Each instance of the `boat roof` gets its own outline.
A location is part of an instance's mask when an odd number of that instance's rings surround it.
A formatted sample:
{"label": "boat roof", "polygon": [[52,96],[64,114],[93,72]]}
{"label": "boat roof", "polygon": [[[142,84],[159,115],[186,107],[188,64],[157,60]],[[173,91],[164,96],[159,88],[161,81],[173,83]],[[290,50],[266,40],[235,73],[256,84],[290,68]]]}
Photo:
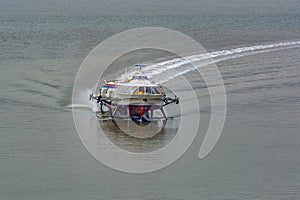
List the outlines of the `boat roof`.
{"label": "boat roof", "polygon": [[147,75],[143,74],[142,66],[143,67],[146,65],[142,64],[137,64],[134,66],[139,67],[139,68],[134,75],[130,78],[124,74],[124,75],[121,79],[117,80],[113,80],[105,83],[104,85],[105,87],[109,87],[128,86],[141,87],[145,86],[150,87],[160,87],[160,85],[156,84],[148,79]]}
{"label": "boat roof", "polygon": [[160,85],[151,82],[150,80],[140,79],[134,79],[129,82],[119,83],[117,84],[120,86],[135,86],[140,87],[144,86],[153,87],[157,87]]}

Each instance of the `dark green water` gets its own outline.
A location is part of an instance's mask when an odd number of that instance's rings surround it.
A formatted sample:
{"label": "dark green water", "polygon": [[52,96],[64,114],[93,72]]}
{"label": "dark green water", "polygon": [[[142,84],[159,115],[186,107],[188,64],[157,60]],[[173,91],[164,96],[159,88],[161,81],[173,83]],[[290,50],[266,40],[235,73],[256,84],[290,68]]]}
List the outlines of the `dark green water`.
{"label": "dark green water", "polygon": [[222,74],[226,88],[228,105],[226,122],[221,138],[210,155],[201,161],[197,156],[210,116],[208,92],[200,77],[195,77],[192,71],[184,75],[192,82],[201,102],[201,129],[190,149],[177,161],[165,169],[152,173],[140,175],[125,174],[111,169],[99,163],[86,151],[77,134],[70,109],[73,81],[80,64],[90,51],[100,42],[118,32],[133,28],[148,26],[161,26],[182,32],[198,41],[210,52],[260,45],[296,42],[300,42],[300,3],[296,1],[243,1],[233,0],[224,2],[218,1],[92,1],[23,1],[19,0],[7,1],[0,0],[0,7],[0,138],[0,199],[24,200],[77,199],[83,200],[106,199],[271,199],[299,199],[300,195],[300,115],[300,51],[299,44],[287,45],[280,49],[266,48],[265,52],[256,51],[251,55],[238,57],[222,56],[217,58],[225,58],[216,63]]}

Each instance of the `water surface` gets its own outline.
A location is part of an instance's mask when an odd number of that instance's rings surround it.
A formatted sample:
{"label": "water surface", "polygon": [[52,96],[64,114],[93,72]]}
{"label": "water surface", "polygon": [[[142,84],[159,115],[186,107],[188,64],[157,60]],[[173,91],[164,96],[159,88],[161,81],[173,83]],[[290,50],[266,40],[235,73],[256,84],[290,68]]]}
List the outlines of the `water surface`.
{"label": "water surface", "polygon": [[[300,41],[300,4],[296,1],[245,1],[233,0],[224,2],[210,1],[102,1],[56,1],[15,0],[1,1],[0,12],[0,111],[1,115],[0,128],[0,197],[7,200],[28,199],[82,199],[253,199],[300,199],[300,149],[299,120],[300,106],[299,75],[300,51],[299,44],[294,44]],[[144,26],[160,26],[180,31],[192,37],[200,43],[210,52],[219,52],[214,59],[222,74],[226,88],[228,104],[226,123],[220,139],[212,153],[203,160],[199,160],[197,155],[210,119],[210,104],[207,89],[201,78],[191,71],[184,75],[192,82],[200,101],[201,125],[196,139],[189,150],[174,164],[158,172],[140,175],[125,174],[113,170],[99,163],[85,150],[76,132],[70,108],[73,82],[77,70],[89,51],[106,38],[121,31]],[[237,48],[253,47],[259,45],[263,45],[261,49],[225,55],[219,53],[223,50],[230,52]],[[164,84],[173,84],[178,79],[170,74],[170,79]],[[288,43],[281,47],[268,47],[264,45],[275,45],[280,43]],[[204,62],[200,60],[199,67],[206,67]],[[145,57],[145,62],[157,62]],[[93,112],[85,110],[92,116]]]}

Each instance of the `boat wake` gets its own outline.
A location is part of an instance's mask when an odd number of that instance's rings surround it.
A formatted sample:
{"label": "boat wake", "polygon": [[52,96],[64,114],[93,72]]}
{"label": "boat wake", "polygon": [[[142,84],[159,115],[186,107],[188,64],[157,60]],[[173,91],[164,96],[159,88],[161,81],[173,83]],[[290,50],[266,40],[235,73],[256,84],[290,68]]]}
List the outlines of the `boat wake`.
{"label": "boat wake", "polygon": [[[184,58],[177,58],[159,63],[148,66],[144,68],[144,72],[153,80],[158,83],[164,83],[189,72],[193,70],[213,64],[231,59],[252,55],[269,52],[283,50],[292,48],[296,48],[300,47],[300,41],[291,41],[293,42],[274,43],[276,44],[259,45],[246,47],[234,48],[236,49],[223,50],[207,53],[196,55],[189,56]],[[193,65],[192,67],[191,62]]]}
{"label": "boat wake", "polygon": [[71,104],[65,107],[67,108],[79,110],[90,110],[94,112],[97,112],[98,110],[98,109],[95,103],[92,104],[94,105],[89,104],[88,100],[85,100],[86,102],[86,104],[84,104],[85,102],[84,102],[81,104]]}
{"label": "boat wake", "polygon": [[[98,108],[95,102],[89,101],[88,97],[92,92],[92,90],[90,89],[86,89],[86,90],[81,92],[76,98],[77,99],[73,99],[73,104],[71,104],[65,107],[72,109],[81,110],[92,110],[93,112],[97,112],[98,110]],[[75,102],[77,103],[74,103]]]}

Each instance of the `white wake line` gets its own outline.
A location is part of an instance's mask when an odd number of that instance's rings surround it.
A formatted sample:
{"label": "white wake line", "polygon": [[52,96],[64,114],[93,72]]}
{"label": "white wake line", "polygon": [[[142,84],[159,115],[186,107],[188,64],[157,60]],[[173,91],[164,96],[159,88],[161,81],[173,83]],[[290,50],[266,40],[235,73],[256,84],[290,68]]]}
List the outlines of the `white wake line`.
{"label": "white wake line", "polygon": [[71,104],[65,107],[67,108],[71,108],[73,110],[90,110],[94,112],[97,112],[98,110],[98,109],[95,102],[88,102],[85,104],[84,104],[85,102],[81,103],[83,104]]}
{"label": "white wake line", "polygon": [[[144,72],[151,78],[171,69],[175,69],[187,64],[193,63],[206,60],[210,61],[204,65],[197,66],[197,68],[210,64],[212,64],[229,59],[231,59],[244,56],[273,51],[283,50],[284,49],[298,47],[295,45],[300,45],[300,41],[294,41],[292,42],[278,43],[274,44],[264,45],[258,45],[254,46],[237,48],[228,50],[224,50],[196,55],[189,56],[184,58],[177,58],[152,65],[148,66],[144,68]],[[161,83],[166,82],[176,77],[189,72],[190,71],[195,69],[193,68],[178,73],[180,74],[170,77],[165,80],[160,82]],[[214,58],[214,60],[210,59]],[[223,57],[225,58],[218,58]]]}
{"label": "white wake line", "polygon": [[92,106],[91,105],[81,104],[71,104],[65,107],[70,108],[83,108],[92,109]]}
{"label": "white wake line", "polygon": [[219,62],[228,60],[243,57],[258,54],[271,52],[276,51],[284,50],[294,48],[298,48],[295,46],[290,46],[288,47],[279,48],[273,49],[264,50],[253,52],[249,52],[247,53],[234,55],[223,58],[222,58],[211,60],[208,62],[203,63],[199,64],[197,64],[197,66],[192,67],[181,72],[179,72],[172,76],[162,81],[156,83],[158,83],[159,84],[167,82],[171,80],[187,73],[196,69],[201,68],[199,67],[204,67],[208,65],[215,64]]}

